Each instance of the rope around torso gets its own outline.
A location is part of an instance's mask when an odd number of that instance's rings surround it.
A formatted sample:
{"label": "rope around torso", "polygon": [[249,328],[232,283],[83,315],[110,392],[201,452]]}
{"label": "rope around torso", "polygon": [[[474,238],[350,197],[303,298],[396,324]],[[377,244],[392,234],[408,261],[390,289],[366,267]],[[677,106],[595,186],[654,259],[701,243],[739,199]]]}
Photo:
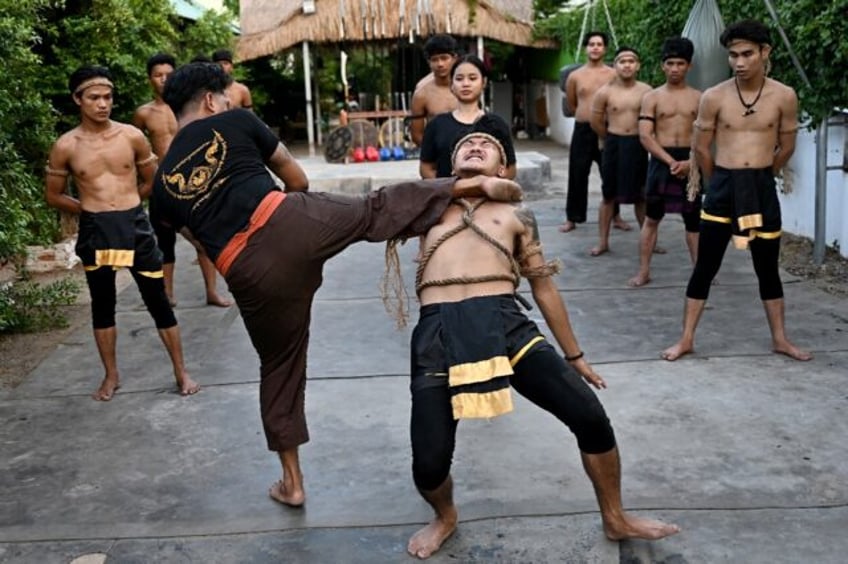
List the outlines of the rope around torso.
{"label": "rope around torso", "polygon": [[[520,267],[510,250],[479,227],[474,221],[473,214],[486,200],[481,200],[472,205],[464,199],[458,199],[454,201],[463,206],[465,210],[462,215],[462,223],[441,235],[421,256],[416,273],[416,291],[419,295],[423,289],[428,287],[471,284],[499,281],[507,281],[513,283],[514,288],[518,288],[521,276]],[[423,275],[429,260],[442,243],[466,229],[470,229],[501,252],[509,261],[512,272],[511,274],[502,273],[467,277],[454,277],[423,281]]]}

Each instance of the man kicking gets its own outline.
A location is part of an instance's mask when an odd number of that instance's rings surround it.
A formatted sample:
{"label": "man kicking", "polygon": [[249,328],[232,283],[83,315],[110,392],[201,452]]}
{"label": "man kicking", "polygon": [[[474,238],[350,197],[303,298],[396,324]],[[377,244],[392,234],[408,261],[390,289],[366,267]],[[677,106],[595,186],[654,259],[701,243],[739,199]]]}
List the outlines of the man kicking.
{"label": "man kicking", "polygon": [[[110,401],[120,384],[116,353],[117,333],[115,319],[116,295],[116,269],[129,268],[171,360],[178,389],[185,396],[199,391],[199,385],[190,378],[185,369],[179,328],[166,294],[163,278],[161,253],[157,247],[150,222],[141,201],[149,195],[156,166],[156,158],[142,132],[133,126],[110,120],[114,88],[110,72],[105,67],[85,66],[76,70],[69,78],[69,90],[80,111],[80,124],[61,136],[51,148],[46,169],[45,194],[48,205],[68,213],[79,215],[79,232],[75,251],[82,261],[91,297],[92,320],[96,345],[106,373],[93,398],[100,401]],[[75,198],[66,192],[69,177],[73,178],[80,198]]]}
{"label": "man kicking", "polygon": [[666,83],[644,95],[639,114],[639,135],[642,146],[652,155],[648,166],[646,193],[646,217],[640,233],[640,270],[628,283],[632,287],[640,287],[650,282],[650,262],[657,242],[658,226],[666,212],[681,213],[684,222],[686,241],[692,262],[696,261],[698,236],[700,221],[700,194],[691,203],[687,198],[687,185],[690,168],[690,152],[693,124],[697,114],[700,92],[686,84],[686,78],[694,52],[694,46],[688,38],[673,37],[666,40],[662,47],[662,70],[666,77]]}
{"label": "man kicking", "polygon": [[[458,513],[453,501],[450,470],[459,418],[493,417],[512,410],[510,387],[561,420],[576,435],[585,469],[594,487],[606,536],[613,541],[633,538],[658,539],[680,532],[678,526],[634,516],[624,511],[621,500],[619,457],[613,430],[601,404],[586,382],[599,389],[607,386],[586,361],[572,329],[564,303],[551,276],[558,271],[558,265],[544,261],[535,216],[524,208],[477,198],[457,200],[427,234],[415,286],[421,302],[420,319],[413,332],[411,366],[413,479],[420,493],[435,511],[435,520],[413,535],[408,544],[409,554],[424,559],[436,552],[457,527]],[[504,173],[506,161],[502,143],[488,132],[474,131],[457,142],[452,161],[459,179],[478,175],[499,176]],[[528,277],[534,298],[566,358],[562,357],[520,309],[515,292],[521,276]]]}
{"label": "man kicking", "polygon": [[[677,343],[663,352],[661,357],[671,362],[693,351],[695,330],[705,307],[712,281],[718,272],[728,243],[732,239],[739,250],[749,248],[771,334],[773,351],[798,360],[810,360],[812,355],[791,343],[785,334],[783,289],[778,267],[781,230],[781,215],[774,177],[787,162],[794,151],[798,125],[798,106],[796,93],[793,89],[766,76],[771,44],[769,28],[756,20],[743,20],[728,26],[719,39],[728,52],[729,63],[736,76],[707,90],[701,98],[693,143],[696,160],[703,177],[710,178],[708,191],[704,197],[696,264],[687,287],[682,336]],[[715,158],[710,148],[715,143]]]}
{"label": "man kicking", "polygon": [[[473,195],[511,200],[520,198],[520,188],[511,181],[480,176],[460,180],[449,178],[404,183],[355,197],[307,192],[309,182],[303,170],[270,129],[251,112],[242,108],[230,110],[227,89],[232,80],[217,64],[195,63],[178,68],[167,80],[163,97],[176,115],[179,130],[157,172],[152,196],[163,219],[205,250],[226,280],[260,360],[260,409],[268,448],[279,455],[283,476],[268,492],[274,500],[296,508],[304,504],[305,492],[297,448],[309,440],[305,414],[306,364],[312,301],[321,284],[324,263],[356,241],[377,241],[423,234],[439,219],[454,197]],[[280,190],[273,174],[283,181],[285,191]]]}

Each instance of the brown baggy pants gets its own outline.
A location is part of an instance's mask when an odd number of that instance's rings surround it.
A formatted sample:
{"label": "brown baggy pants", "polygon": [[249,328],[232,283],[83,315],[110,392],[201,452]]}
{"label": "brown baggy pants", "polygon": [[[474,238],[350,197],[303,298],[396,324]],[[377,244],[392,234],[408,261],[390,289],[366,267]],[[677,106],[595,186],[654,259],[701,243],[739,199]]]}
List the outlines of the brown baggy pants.
{"label": "brown baggy pants", "polygon": [[309,440],[304,409],[307,350],[311,309],[314,294],[322,284],[323,263],[352,243],[363,240],[375,242],[423,234],[438,221],[450,203],[454,177],[434,180],[409,182],[387,187],[362,197],[302,192],[289,193],[264,226],[254,233],[229,270],[226,280],[239,308],[247,330],[261,361],[260,407],[268,448],[278,452],[296,447]]}

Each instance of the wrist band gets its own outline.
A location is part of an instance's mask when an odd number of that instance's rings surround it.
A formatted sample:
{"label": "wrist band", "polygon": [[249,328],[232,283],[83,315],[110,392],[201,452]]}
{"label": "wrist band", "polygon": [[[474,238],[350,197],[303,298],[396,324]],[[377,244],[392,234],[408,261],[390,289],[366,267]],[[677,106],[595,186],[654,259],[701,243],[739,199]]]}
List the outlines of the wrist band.
{"label": "wrist band", "polygon": [[564,358],[566,361],[571,362],[581,359],[584,355],[584,351],[580,351],[578,354],[571,356],[565,355]]}

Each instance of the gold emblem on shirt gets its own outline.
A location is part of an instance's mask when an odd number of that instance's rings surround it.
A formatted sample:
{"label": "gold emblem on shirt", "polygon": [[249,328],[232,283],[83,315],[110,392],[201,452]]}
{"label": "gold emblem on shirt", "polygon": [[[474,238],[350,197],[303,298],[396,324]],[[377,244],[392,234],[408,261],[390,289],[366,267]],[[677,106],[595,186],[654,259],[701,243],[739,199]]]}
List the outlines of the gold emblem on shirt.
{"label": "gold emblem on shirt", "polygon": [[213,129],[213,138],[203,143],[182,160],[169,171],[162,171],[162,178],[165,189],[173,197],[179,199],[194,199],[209,191],[219,175],[227,156],[227,143],[220,133]]}

